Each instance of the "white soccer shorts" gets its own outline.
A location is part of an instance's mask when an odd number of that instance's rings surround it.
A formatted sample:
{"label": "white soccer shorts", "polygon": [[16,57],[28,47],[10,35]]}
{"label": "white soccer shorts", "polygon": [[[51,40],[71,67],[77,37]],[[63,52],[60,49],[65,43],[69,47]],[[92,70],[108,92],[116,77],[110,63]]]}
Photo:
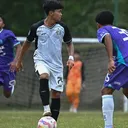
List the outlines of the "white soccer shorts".
{"label": "white soccer shorts", "polygon": [[44,73],[47,73],[49,76],[49,89],[52,89],[58,91],[63,92],[64,83],[63,82],[63,72],[61,71],[62,72],[56,71],[54,71],[49,68],[47,64],[46,64],[42,61],[36,61],[35,64],[35,72],[38,72],[39,74],[40,75]]}

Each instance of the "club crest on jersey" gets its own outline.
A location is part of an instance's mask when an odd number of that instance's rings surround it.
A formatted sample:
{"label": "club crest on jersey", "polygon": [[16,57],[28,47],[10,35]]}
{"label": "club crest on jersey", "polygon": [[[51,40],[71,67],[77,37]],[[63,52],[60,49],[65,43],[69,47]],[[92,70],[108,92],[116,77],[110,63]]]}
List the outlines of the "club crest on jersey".
{"label": "club crest on jersey", "polygon": [[48,38],[48,34],[46,33],[40,33],[39,39],[42,43],[46,42]]}
{"label": "club crest on jersey", "polygon": [[59,35],[61,34],[61,32],[59,28],[56,29],[56,34]]}

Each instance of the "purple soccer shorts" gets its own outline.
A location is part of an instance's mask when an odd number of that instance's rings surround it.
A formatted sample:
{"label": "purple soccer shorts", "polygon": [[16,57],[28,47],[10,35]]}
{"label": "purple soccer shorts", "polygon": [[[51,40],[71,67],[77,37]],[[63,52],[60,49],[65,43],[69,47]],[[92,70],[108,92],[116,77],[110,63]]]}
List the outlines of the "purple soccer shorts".
{"label": "purple soccer shorts", "polygon": [[116,90],[120,90],[120,88],[128,88],[128,67],[122,64],[118,66],[117,66],[114,72],[110,74],[107,74],[105,78],[104,85],[104,87],[110,87]]}
{"label": "purple soccer shorts", "polygon": [[12,72],[8,71],[9,72],[0,71],[0,86],[3,86],[4,91],[10,91],[11,92],[14,87],[14,86],[16,83],[15,79],[16,77],[16,72]]}

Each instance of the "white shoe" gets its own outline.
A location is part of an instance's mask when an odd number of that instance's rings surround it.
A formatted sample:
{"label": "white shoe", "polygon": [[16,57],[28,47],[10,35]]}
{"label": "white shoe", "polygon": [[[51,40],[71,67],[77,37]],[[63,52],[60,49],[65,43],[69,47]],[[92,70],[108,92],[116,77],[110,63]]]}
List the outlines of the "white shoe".
{"label": "white shoe", "polygon": [[43,116],[51,116],[52,115],[51,111],[44,111]]}
{"label": "white shoe", "polygon": [[77,113],[77,109],[75,108],[73,108],[73,113]]}
{"label": "white shoe", "polygon": [[72,104],[69,110],[69,112],[73,112],[73,107]]}

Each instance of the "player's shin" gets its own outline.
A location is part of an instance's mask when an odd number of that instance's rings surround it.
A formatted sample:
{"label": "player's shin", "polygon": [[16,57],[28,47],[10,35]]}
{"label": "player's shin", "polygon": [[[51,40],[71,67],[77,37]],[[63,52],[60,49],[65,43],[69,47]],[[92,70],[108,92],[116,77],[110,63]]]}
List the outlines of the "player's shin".
{"label": "player's shin", "polygon": [[51,107],[52,117],[57,121],[59,115],[60,107],[60,98],[52,98],[51,105]]}
{"label": "player's shin", "polygon": [[40,86],[39,91],[42,102],[42,103],[44,107],[44,115],[43,113],[44,116],[48,114],[50,114],[49,100],[50,95],[48,83],[48,79],[40,79]]}
{"label": "player's shin", "polygon": [[113,128],[113,119],[114,105],[113,96],[111,95],[103,95],[102,98],[102,110],[105,124],[105,127],[103,128]]}

